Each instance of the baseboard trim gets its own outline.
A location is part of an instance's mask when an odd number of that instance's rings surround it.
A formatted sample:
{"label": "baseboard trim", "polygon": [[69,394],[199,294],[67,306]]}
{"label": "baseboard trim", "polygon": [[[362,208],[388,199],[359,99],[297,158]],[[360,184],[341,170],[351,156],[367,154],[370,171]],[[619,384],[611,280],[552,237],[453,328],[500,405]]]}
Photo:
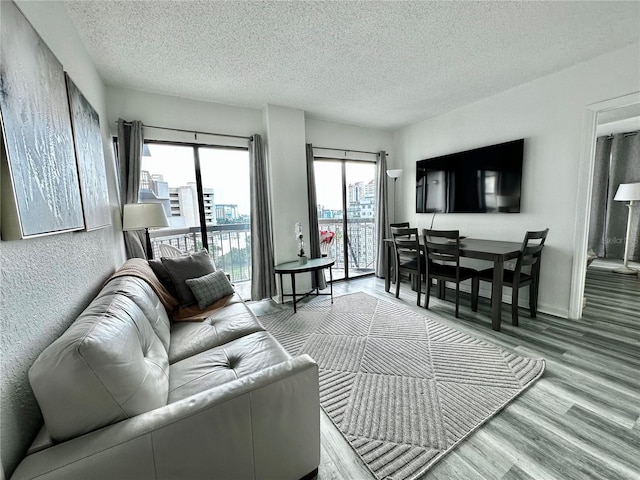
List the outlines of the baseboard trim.
{"label": "baseboard trim", "polygon": [[[538,311],[546,314],[565,319],[569,319],[569,312],[568,308],[563,309],[556,306],[549,305],[544,303],[538,303]],[[522,288],[518,298],[519,302],[519,307],[525,309],[529,310],[528,297],[528,288]],[[479,296],[489,302],[490,302],[491,292],[491,288],[488,284],[485,287],[481,281],[479,292]],[[503,288],[502,302],[511,306],[512,300],[511,288],[507,287]],[[471,287],[467,284],[461,284],[460,291],[470,295],[471,293]],[[432,286],[432,296],[436,294],[436,289]],[[453,290],[455,289],[448,286],[447,290]]]}

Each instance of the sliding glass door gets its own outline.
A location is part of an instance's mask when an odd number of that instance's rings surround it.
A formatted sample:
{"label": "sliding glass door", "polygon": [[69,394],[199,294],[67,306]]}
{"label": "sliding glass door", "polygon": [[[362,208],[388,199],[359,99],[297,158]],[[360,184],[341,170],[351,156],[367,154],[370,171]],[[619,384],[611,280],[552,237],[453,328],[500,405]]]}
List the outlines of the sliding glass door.
{"label": "sliding glass door", "polygon": [[168,244],[184,252],[207,248],[217,267],[229,274],[237,287],[251,279],[250,228],[249,156],[247,149],[158,142],[145,142],[139,190],[140,202],[154,202],[163,204],[169,223],[169,227],[152,230],[151,235],[155,258],[160,258],[159,244]]}
{"label": "sliding glass door", "polygon": [[247,281],[251,278],[250,223],[250,203],[249,160],[248,151],[244,149],[225,149],[209,147],[199,147],[199,161],[202,180],[205,212],[210,212],[206,224],[209,250],[216,261],[216,266],[229,273],[234,281]]}
{"label": "sliding glass door", "polygon": [[318,223],[321,239],[331,239],[321,244],[321,251],[335,258],[334,279],[353,278],[375,272],[375,213],[377,207],[375,193],[375,163],[363,161],[319,159],[314,161],[318,216]]}

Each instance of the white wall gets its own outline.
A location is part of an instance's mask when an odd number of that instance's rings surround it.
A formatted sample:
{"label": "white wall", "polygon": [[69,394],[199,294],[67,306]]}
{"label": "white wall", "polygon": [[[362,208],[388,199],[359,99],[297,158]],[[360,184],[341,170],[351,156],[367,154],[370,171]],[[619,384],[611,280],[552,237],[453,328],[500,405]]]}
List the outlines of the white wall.
{"label": "white wall", "polygon": [[[265,122],[267,129],[270,184],[274,250],[274,260],[276,264],[297,260],[298,247],[294,227],[297,222],[301,223],[303,235],[307,240],[305,250],[308,254],[309,217],[308,208],[308,197],[306,165],[305,128],[304,111],[272,105],[268,105],[265,111]],[[311,275],[298,275],[296,279],[296,293],[309,291],[311,287]],[[291,291],[289,280],[286,276],[283,280],[283,288],[286,293]]]}
{"label": "white wall", "polygon": [[407,220],[421,228],[428,227],[432,214],[415,214],[415,161],[422,159],[525,137],[525,143],[521,214],[440,214],[435,217],[434,228],[459,229],[463,235],[480,238],[521,241],[526,230],[550,228],[543,258],[540,295],[540,310],[566,317],[569,307],[579,170],[588,159],[580,158],[585,111],[587,105],[640,90],[640,45],[635,44],[618,51],[599,57],[445,114],[404,128],[394,133],[394,150],[406,172],[398,182],[399,220]]}
{"label": "white wall", "polygon": [[[265,135],[261,109],[243,108],[164,95],[123,88],[108,87],[106,96],[109,126],[113,135],[117,134],[116,123],[118,117],[128,121],[141,120],[144,124],[171,128],[219,133],[230,135],[249,136],[255,133]],[[194,141],[194,135],[157,129],[145,128],[144,135],[147,139],[204,143],[219,145],[237,145],[248,146],[248,141],[216,136],[198,135],[198,139]]]}
{"label": "white wall", "polygon": [[[313,144],[314,148],[322,147],[363,151],[370,152],[378,152],[382,150],[386,151],[388,155],[388,162],[389,168],[394,168],[395,162],[392,151],[393,141],[393,135],[391,131],[350,125],[320,120],[309,117],[305,119],[306,142]],[[357,155],[349,155],[352,157],[357,157]]]}
{"label": "white wall", "polygon": [[17,241],[0,241],[0,260],[2,275],[0,281],[2,334],[0,341],[0,349],[2,360],[0,408],[0,428],[2,432],[0,447],[2,465],[7,476],[12,472],[35,436],[42,422],[40,412],[27,379],[27,371],[40,352],[60,334],[86,306],[108,277],[123,260],[124,252],[119,225],[117,194],[114,177],[114,163],[107,132],[104,87],[62,5],[56,2],[38,2],[18,1],[18,5],[100,116],[111,206],[115,226],[90,232],[75,232]]}

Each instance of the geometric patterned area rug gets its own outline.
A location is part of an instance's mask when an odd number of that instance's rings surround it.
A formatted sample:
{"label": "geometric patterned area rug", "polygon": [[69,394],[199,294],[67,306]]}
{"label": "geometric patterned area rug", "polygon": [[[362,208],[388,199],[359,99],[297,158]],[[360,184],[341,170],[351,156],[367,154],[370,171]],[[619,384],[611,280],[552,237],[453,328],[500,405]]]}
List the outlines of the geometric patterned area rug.
{"label": "geometric patterned area rug", "polygon": [[479,340],[422,315],[363,293],[356,293],[335,298],[333,306],[326,297],[317,297],[309,303],[299,305],[295,314],[290,310],[258,317],[260,321],[292,355],[307,353],[318,363],[320,371],[320,401],[323,409],[376,478],[394,480],[413,479],[423,474],[471,433],[487,421],[540,377],[544,369],[544,360],[526,358]]}

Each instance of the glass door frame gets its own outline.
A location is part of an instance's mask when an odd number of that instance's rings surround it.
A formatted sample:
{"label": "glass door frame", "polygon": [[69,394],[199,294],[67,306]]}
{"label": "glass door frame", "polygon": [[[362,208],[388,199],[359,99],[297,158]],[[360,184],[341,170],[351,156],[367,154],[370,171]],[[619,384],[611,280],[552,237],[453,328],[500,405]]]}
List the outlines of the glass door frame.
{"label": "glass door frame", "polygon": [[143,144],[159,144],[177,146],[192,147],[195,172],[196,186],[199,214],[199,219],[202,245],[207,251],[211,251],[208,244],[208,234],[207,230],[204,197],[204,188],[202,182],[202,177],[200,159],[200,148],[207,148],[225,150],[240,150],[248,152],[249,148],[247,147],[219,145],[199,143],[174,141],[158,140],[144,139]]}
{"label": "glass door frame", "polygon": [[[335,158],[320,156],[314,156],[314,161],[331,162],[341,163],[341,177],[342,207],[343,211],[342,220],[343,237],[342,239],[343,245],[344,277],[337,280],[349,280],[353,277],[349,277],[349,260],[350,256],[349,252],[348,225],[348,202],[347,179],[346,171],[347,167],[347,163],[364,163],[371,164],[374,168],[374,182],[377,176],[376,161],[344,158]],[[374,274],[375,272],[366,273],[352,278],[358,278]],[[378,207],[378,200],[376,197],[376,210]],[[316,191],[319,188],[316,182]]]}

